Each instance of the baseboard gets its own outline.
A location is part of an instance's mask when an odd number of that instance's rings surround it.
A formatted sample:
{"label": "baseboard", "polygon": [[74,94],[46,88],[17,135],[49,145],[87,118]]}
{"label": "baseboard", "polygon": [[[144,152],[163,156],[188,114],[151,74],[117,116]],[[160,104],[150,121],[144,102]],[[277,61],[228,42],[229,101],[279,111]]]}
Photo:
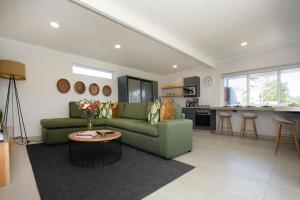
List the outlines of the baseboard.
{"label": "baseboard", "polygon": [[32,142],[33,143],[38,143],[43,142],[42,137],[40,136],[31,136],[27,138],[29,139],[28,140]]}

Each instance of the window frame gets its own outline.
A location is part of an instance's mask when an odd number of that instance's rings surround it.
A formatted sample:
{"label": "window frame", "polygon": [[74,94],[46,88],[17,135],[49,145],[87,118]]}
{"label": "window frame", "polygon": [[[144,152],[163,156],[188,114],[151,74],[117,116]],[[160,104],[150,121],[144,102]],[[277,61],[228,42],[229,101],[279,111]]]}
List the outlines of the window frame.
{"label": "window frame", "polygon": [[[222,88],[222,104],[225,105],[226,101],[225,103],[224,95],[225,79],[233,78],[235,77],[246,76],[247,80],[247,105],[250,105],[250,78],[249,80],[250,75],[255,74],[272,72],[272,71],[276,72],[277,76],[277,81],[276,79],[277,86],[276,84],[277,90],[276,88],[277,96],[277,102],[276,106],[286,105],[288,104],[282,104],[281,101],[281,72],[285,70],[296,69],[300,69],[300,63],[297,63],[297,64],[281,66],[277,67],[270,67],[257,70],[251,70],[238,72],[234,73],[224,74],[221,75],[223,87]],[[263,106],[261,105],[255,105],[258,106]]]}
{"label": "window frame", "polygon": [[[102,69],[94,67],[92,67],[76,63],[72,63],[72,73],[75,74],[86,76],[99,78],[113,80],[114,78],[114,72],[112,71]],[[89,74],[74,72],[74,68],[78,68],[94,71],[101,73],[106,73],[111,75],[111,78],[104,76],[93,75]]]}

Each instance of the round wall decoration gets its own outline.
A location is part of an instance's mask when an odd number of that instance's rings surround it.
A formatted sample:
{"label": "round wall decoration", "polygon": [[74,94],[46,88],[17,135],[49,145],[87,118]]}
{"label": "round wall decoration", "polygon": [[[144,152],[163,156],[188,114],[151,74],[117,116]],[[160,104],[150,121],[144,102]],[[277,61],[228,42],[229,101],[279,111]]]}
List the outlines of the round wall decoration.
{"label": "round wall decoration", "polygon": [[76,92],[76,93],[81,94],[83,94],[84,93],[86,89],[85,84],[81,81],[77,81],[74,86],[74,88]]}
{"label": "round wall decoration", "polygon": [[92,96],[93,95],[94,96],[98,94],[100,90],[98,85],[96,83],[92,83],[91,85],[90,83],[89,90]]}
{"label": "round wall decoration", "polygon": [[70,88],[70,84],[68,80],[64,79],[59,79],[57,83],[57,88],[61,93],[65,93],[69,92]]}
{"label": "round wall decoration", "polygon": [[105,85],[102,90],[103,94],[108,97],[111,95],[112,91],[111,87],[109,85]]}

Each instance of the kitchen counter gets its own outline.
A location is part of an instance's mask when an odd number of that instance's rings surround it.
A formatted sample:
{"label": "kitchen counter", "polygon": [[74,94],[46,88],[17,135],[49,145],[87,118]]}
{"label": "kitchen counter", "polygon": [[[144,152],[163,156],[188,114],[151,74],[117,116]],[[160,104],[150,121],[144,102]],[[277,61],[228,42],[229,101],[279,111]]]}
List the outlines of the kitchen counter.
{"label": "kitchen counter", "polygon": [[213,106],[208,108],[198,107],[183,107],[183,111],[186,115],[186,118],[193,120],[194,128],[203,128],[198,126],[197,127],[197,122],[196,118],[198,113],[202,114],[200,110],[209,110],[210,116],[210,125],[209,130],[214,131],[216,130],[217,120],[218,118],[217,113],[220,111],[232,111],[232,116],[231,120],[234,132],[239,133],[241,126],[241,114],[244,112],[255,112],[258,118],[257,121],[257,129],[259,135],[265,138],[274,139],[276,131],[276,122],[272,116],[273,112],[277,112],[278,114],[289,115],[298,120],[300,115],[300,107],[292,106],[281,106],[267,107],[259,106],[255,107],[255,106],[251,107],[243,106],[230,106],[226,107],[220,106]]}
{"label": "kitchen counter", "polygon": [[225,110],[238,111],[275,111],[275,108],[270,106],[271,107],[252,107],[248,106],[250,107],[236,106],[231,106],[225,107],[221,106],[223,107],[212,107],[209,109],[216,110],[220,110],[227,111]]}
{"label": "kitchen counter", "polygon": [[298,106],[277,106],[279,107],[275,107],[274,111],[279,112],[291,112],[300,113],[300,107]]}
{"label": "kitchen counter", "polygon": [[265,107],[255,107],[237,106],[232,106],[224,107],[220,106],[222,107],[210,107],[211,110],[215,110],[230,111],[266,111],[283,112],[293,112],[297,113],[298,111],[300,114],[300,107],[298,106],[287,106]]}

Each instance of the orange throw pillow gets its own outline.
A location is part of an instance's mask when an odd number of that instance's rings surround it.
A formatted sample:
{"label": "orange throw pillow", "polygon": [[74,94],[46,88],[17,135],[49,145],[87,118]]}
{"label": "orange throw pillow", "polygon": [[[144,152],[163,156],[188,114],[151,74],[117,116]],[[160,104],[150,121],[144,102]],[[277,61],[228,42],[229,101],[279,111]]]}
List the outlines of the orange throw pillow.
{"label": "orange throw pillow", "polygon": [[118,116],[119,104],[117,103],[113,103],[112,108],[112,118],[117,118]]}
{"label": "orange throw pillow", "polygon": [[170,120],[175,119],[176,114],[176,110],[174,106],[173,105],[172,100],[168,99],[163,103],[163,104],[160,109],[160,121]]}

